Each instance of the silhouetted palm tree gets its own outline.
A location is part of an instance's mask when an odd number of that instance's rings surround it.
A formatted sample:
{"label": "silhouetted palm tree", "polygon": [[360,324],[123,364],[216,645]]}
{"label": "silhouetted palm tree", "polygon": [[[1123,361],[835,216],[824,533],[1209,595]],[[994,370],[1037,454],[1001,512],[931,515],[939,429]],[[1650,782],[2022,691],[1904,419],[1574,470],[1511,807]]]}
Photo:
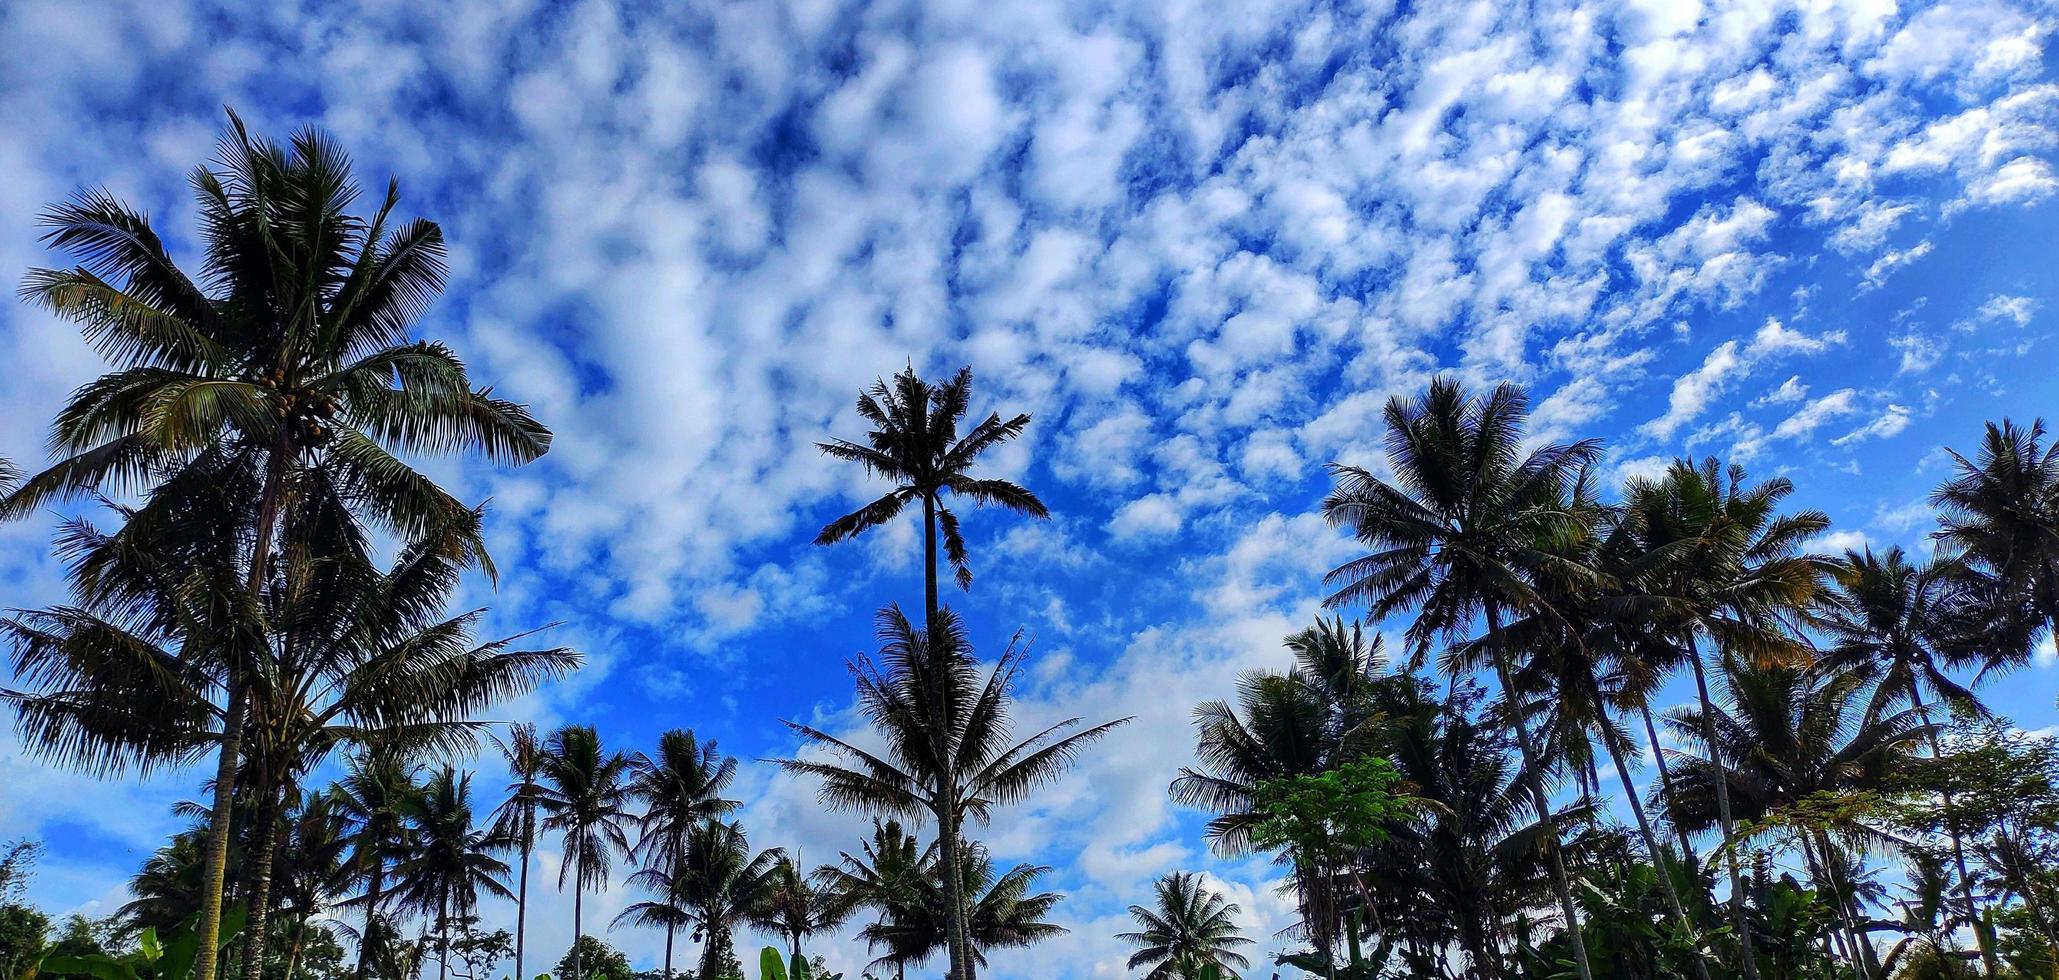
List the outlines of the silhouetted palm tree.
{"label": "silhouetted palm tree", "polygon": [[[1547,545],[1576,525],[1568,495],[1579,472],[1598,457],[1599,445],[1591,441],[1524,449],[1528,402],[1520,388],[1504,384],[1479,397],[1470,397],[1455,380],[1437,379],[1420,399],[1394,398],[1385,409],[1386,455],[1395,477],[1391,483],[1360,467],[1332,465],[1336,485],[1322,507],[1331,524],[1351,529],[1373,552],[1336,568],[1325,580],[1338,586],[1328,604],[1366,603],[1376,619],[1413,608],[1417,614],[1406,634],[1419,660],[1435,640],[1461,637],[1478,617],[1485,620],[1490,657],[1503,690],[1515,695],[1515,663],[1501,632],[1505,616],[1535,613],[1545,607],[1539,577],[1577,575],[1579,570],[1558,559]],[[1541,820],[1550,820],[1546,762],[1520,709],[1511,713],[1532,804]],[[1593,980],[1569,880],[1555,842],[1548,855],[1580,978]]]}
{"label": "silhouetted palm tree", "polygon": [[2026,656],[2038,631],[2059,628],[2059,444],[2045,445],[2042,419],[2025,428],[2005,419],[2001,424],[1988,423],[1980,450],[1970,459],[1951,450],[1955,473],[1930,498],[1939,511],[1940,529],[1934,534],[1941,556],[1959,561],[1987,604],[1991,654],[2001,659]]}
{"label": "silhouetted palm tree", "polygon": [[720,980],[723,967],[732,954],[734,928],[748,921],[749,911],[760,904],[783,852],[775,848],[752,854],[747,837],[737,824],[710,820],[692,826],[685,839],[678,868],[672,882],[683,914],[683,921],[694,929],[694,938],[704,944],[696,980]]}
{"label": "silhouetted palm tree", "polygon": [[630,760],[621,753],[605,753],[596,730],[589,726],[566,726],[553,733],[545,744],[542,774],[544,778],[539,802],[544,815],[542,828],[563,833],[563,848],[559,881],[561,888],[569,875],[574,889],[574,922],[572,958],[575,976],[581,974],[577,943],[583,924],[583,894],[586,887],[606,884],[613,855],[629,853],[630,845],[624,828],[634,817],[628,812]]}
{"label": "silhouetted palm tree", "polygon": [[[962,892],[971,897],[965,930],[971,944],[971,966],[975,971],[986,966],[988,950],[1025,948],[1067,931],[1045,919],[1063,896],[1052,892],[1033,892],[1038,880],[1051,869],[1042,866],[1020,865],[997,877],[993,861],[983,846],[969,846]],[[930,873],[920,880],[916,901],[904,908],[901,915],[883,923],[874,934],[896,962],[921,962],[947,947],[947,890],[940,876],[945,872],[940,863],[932,862],[926,866]]]}
{"label": "silhouetted palm tree", "polygon": [[[207,271],[198,283],[176,267],[147,218],[100,190],[45,210],[46,243],[80,261],[75,268],[33,270],[23,294],[78,324],[116,370],[76,391],[57,417],[51,439],[60,461],[26,480],[0,504],[0,517],[25,515],[51,500],[83,492],[123,493],[178,484],[180,471],[201,459],[237,471],[258,487],[248,509],[221,516],[250,532],[242,562],[254,611],[285,512],[302,501],[337,501],[410,539],[459,517],[467,508],[395,455],[478,449],[497,461],[524,462],[547,452],[550,434],[521,406],[473,389],[460,360],[442,344],[408,340],[408,330],[441,289],[445,273],[441,230],[423,219],[390,229],[397,183],[369,222],[347,213],[359,194],[346,154],[318,130],[301,130],[286,148],[251,137],[232,113],[216,169],[194,173]],[[214,980],[231,800],[255,649],[232,650],[224,665],[227,679],[195,980]],[[154,492],[131,520],[168,521],[186,502]]]}
{"label": "silhouetted palm tree", "polygon": [[908,925],[918,914],[914,908],[920,903],[925,881],[934,878],[935,848],[922,849],[914,835],[906,833],[898,821],[874,819],[872,836],[862,843],[860,855],[842,853],[838,864],[821,866],[814,875],[840,914],[846,917],[860,909],[873,911],[875,920],[861,929],[858,935],[867,941],[868,950],[887,949],[873,966],[892,966],[900,978],[913,957],[912,952],[895,949],[892,937],[906,935]]}
{"label": "silhouetted palm tree", "polygon": [[541,778],[544,761],[543,748],[533,722],[510,725],[507,737],[491,736],[509,771],[512,781],[506,790],[507,796],[493,813],[492,840],[498,846],[516,851],[519,857],[516,894],[517,916],[514,945],[514,980],[527,980],[525,972],[527,881],[531,856],[536,838],[542,790]]}
{"label": "silhouetted palm tree", "polygon": [[804,873],[791,857],[782,857],[772,870],[759,903],[748,911],[748,920],[762,931],[783,937],[788,942],[791,961],[800,961],[803,940],[812,935],[837,929],[848,917],[852,909]]}
{"label": "silhouetted palm tree", "polygon": [[351,875],[346,822],[328,792],[309,795],[296,810],[287,815],[279,865],[276,874],[280,913],[291,923],[291,934],[282,975],[289,980],[294,978],[305,944],[307,928],[313,918],[324,913],[334,901],[347,892]]}
{"label": "silhouetted palm tree", "polygon": [[[631,794],[647,806],[638,822],[639,834],[632,857],[656,873],[647,879],[664,896],[664,883],[677,880],[686,837],[696,825],[732,812],[740,804],[720,796],[735,778],[737,760],[723,757],[712,739],[702,744],[691,731],[675,729],[661,734],[655,759],[639,753],[632,758]],[[664,968],[670,975],[677,916],[665,915],[666,899],[662,898],[632,918],[637,924],[662,926],[666,932]]]}
{"label": "silhouetted palm tree", "polygon": [[[886,814],[927,815],[936,821],[948,892],[953,868],[964,870],[955,857],[962,848],[961,829],[967,820],[985,823],[993,807],[1021,801],[1064,771],[1083,747],[1129,719],[1118,720],[1076,731],[1081,719],[1066,719],[1017,742],[1009,726],[1010,690],[1026,652],[1014,639],[982,682],[957,617],[943,610],[935,629],[918,632],[895,605],[879,613],[880,660],[858,658],[848,666],[858,685],[857,703],[887,747],[873,753],[811,726],[786,722],[804,740],[831,751],[835,761],[780,760],[784,769],[822,779],[822,797],[832,805]],[[947,900],[946,936],[961,936],[971,907],[954,896]],[[970,966],[953,945],[953,977],[970,977]]]}
{"label": "silhouetted palm tree", "polygon": [[1140,948],[1128,959],[1127,968],[1152,967],[1146,980],[1195,980],[1204,967],[1215,967],[1228,976],[1249,966],[1249,959],[1237,950],[1254,942],[1241,934],[1234,919],[1243,910],[1215,891],[1204,888],[1198,875],[1173,871],[1154,882],[1155,907],[1132,905],[1128,908],[1140,930],[1116,937]]}
{"label": "silhouetted palm tree", "polygon": [[419,768],[390,747],[374,747],[348,758],[345,775],[330,789],[334,807],[346,824],[353,880],[364,883],[364,893],[347,903],[363,909],[365,924],[359,935],[356,975],[361,980],[370,976],[374,963],[391,954],[396,932],[388,921],[387,907],[392,897],[388,889],[390,867],[407,854],[413,845],[407,815],[413,799],[420,793]]}
{"label": "silhouetted palm tree", "polygon": [[411,799],[406,811],[413,829],[413,847],[396,868],[398,904],[433,916],[438,938],[439,980],[448,976],[451,921],[470,918],[476,910],[480,893],[507,898],[515,897],[502,881],[510,869],[488,851],[489,831],[474,828],[470,788],[471,776],[447,765],[431,775],[418,794]]}

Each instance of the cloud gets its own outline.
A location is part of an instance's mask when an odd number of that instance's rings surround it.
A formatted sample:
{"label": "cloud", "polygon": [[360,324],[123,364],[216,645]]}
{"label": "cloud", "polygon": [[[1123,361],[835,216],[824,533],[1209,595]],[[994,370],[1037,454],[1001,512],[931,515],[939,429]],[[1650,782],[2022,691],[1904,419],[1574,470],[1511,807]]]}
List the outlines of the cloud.
{"label": "cloud", "polygon": [[1698,368],[1674,380],[1666,413],[1642,425],[1639,431],[1657,440],[1669,440],[1680,428],[1697,418],[1738,379],[1746,375],[1761,361],[1788,354],[1816,354],[1845,343],[1845,334],[1836,330],[1812,336],[1788,327],[1779,320],[1770,318],[1747,341],[1729,340],[1719,345],[1706,356]]}

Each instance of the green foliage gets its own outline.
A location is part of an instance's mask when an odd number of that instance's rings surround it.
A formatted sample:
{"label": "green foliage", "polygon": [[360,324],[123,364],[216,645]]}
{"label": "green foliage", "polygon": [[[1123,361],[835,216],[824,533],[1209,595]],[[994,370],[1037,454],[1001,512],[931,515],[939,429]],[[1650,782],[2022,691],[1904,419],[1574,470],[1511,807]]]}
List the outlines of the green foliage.
{"label": "green foliage", "polygon": [[[584,980],[634,980],[635,974],[625,955],[602,940],[589,935],[581,935],[577,941],[576,952]],[[555,977],[570,978],[577,976],[573,969],[574,949],[569,949],[556,966]]]}
{"label": "green foliage", "polygon": [[50,923],[46,915],[26,905],[10,903],[0,906],[0,980],[22,980],[33,975],[33,970],[46,951]]}
{"label": "green foliage", "polygon": [[1301,857],[1319,861],[1377,844],[1387,838],[1390,825],[1409,816],[1411,808],[1408,798],[1393,792],[1400,778],[1393,764],[1382,758],[1368,757],[1318,774],[1289,776],[1262,783],[1254,795],[1255,809],[1262,815],[1250,834],[1254,844],[1263,849],[1285,849]]}
{"label": "green foliage", "polygon": [[[195,961],[199,948],[195,917],[162,939],[154,928],[145,927],[138,935],[134,949],[119,956],[102,953],[79,955],[48,955],[42,959],[37,975],[55,977],[82,977],[94,980],[185,980],[194,974]],[[245,924],[245,912],[241,906],[225,907],[220,923],[219,948],[228,949]]]}

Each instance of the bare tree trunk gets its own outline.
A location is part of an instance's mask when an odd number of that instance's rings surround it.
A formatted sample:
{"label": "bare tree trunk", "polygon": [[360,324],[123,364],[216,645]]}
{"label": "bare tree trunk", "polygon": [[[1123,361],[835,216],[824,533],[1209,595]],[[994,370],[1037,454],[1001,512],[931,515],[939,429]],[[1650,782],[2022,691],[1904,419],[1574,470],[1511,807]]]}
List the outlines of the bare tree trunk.
{"label": "bare tree trunk", "polygon": [[580,943],[582,926],[583,904],[583,859],[575,863],[575,876],[574,933],[570,955],[573,976],[568,980],[585,980],[580,959]]}
{"label": "bare tree trunk", "polygon": [[1698,866],[1698,861],[1687,832],[1673,817],[1675,806],[1672,793],[1673,785],[1668,764],[1648,704],[1640,704],[1639,710],[1653,755],[1654,764],[1659,777],[1659,795],[1667,810],[1668,818],[1680,847],[1683,858],[1690,866]]}
{"label": "bare tree trunk", "polygon": [[1742,878],[1735,850],[1735,836],[1727,772],[1722,760],[1722,751],[1715,728],[1714,707],[1706,680],[1706,673],[1690,639],[1687,648],[1701,708],[1702,732],[1713,769],[1723,852],[1732,889],[1730,901],[1743,974],[1749,980],[1757,980],[1757,967],[1751,941],[1748,916],[1743,899]]}
{"label": "bare tree trunk", "polygon": [[[214,980],[218,969],[221,924],[233,809],[233,795],[246,709],[247,695],[240,680],[234,680],[231,685],[219,752],[209,819],[205,870],[203,876],[200,915],[197,927],[193,980]],[[231,668],[232,675],[241,673]]]}
{"label": "bare tree trunk", "polygon": [[[1962,842],[1952,825],[1954,799],[1951,791],[1947,790],[1942,793],[1942,812],[1968,919],[1986,974],[1991,980],[1999,974],[1998,958],[1992,949],[1983,926],[1968,867]],[[1912,682],[1909,689],[1912,703],[1927,731],[1928,746],[1934,759],[1941,757],[1941,747],[1932,724],[1928,705],[1923,701],[1918,684]]]}
{"label": "bare tree trunk", "polygon": [[530,980],[524,973],[524,960],[526,929],[526,890],[532,844],[533,829],[525,832],[520,851],[521,866],[518,876],[517,909],[517,927],[515,935],[515,967],[513,980]]}
{"label": "bare tree trunk", "polygon": [[1593,975],[1579,918],[1564,863],[1557,825],[1544,785],[1542,767],[1536,751],[1504,647],[1499,608],[1490,602],[1485,609],[1491,636],[1496,668],[1505,699],[1509,704],[1526,773],[1526,780],[1536,810],[1549,831],[1544,837],[1553,881],[1566,922],[1567,935],[1581,980],[1592,980]]}
{"label": "bare tree trunk", "polygon": [[[964,893],[958,822],[948,809],[956,806],[957,800],[946,798],[941,801],[946,812],[939,812],[939,840],[946,871],[946,900],[950,907],[946,922],[950,980],[971,980],[971,960],[966,923],[967,908]],[[939,632],[941,610],[937,582],[937,559],[936,502],[932,496],[924,494],[924,527],[925,642],[928,654],[941,668],[944,651]],[[948,790],[956,787],[956,774],[948,752],[941,752],[943,786]],[[948,696],[944,685],[938,685],[937,721],[948,722],[948,704],[941,700]]]}
{"label": "bare tree trunk", "polygon": [[294,937],[290,945],[283,975],[283,980],[293,980],[298,966],[301,953],[304,947],[304,938],[307,922],[307,916],[303,915],[296,922]]}
{"label": "bare tree trunk", "polygon": [[[1632,810],[1655,873],[1676,923],[1693,934],[1699,935],[1700,930],[1685,909],[1671,876],[1670,871],[1633,782],[1629,776],[1623,755],[1611,733],[1605,730],[1600,737],[1616,769],[1627,800]],[[1705,963],[1698,955],[1693,962],[1698,980],[1710,980]]]}
{"label": "bare tree trunk", "polygon": [[[673,960],[676,924],[668,922],[666,926],[666,936],[664,956],[664,974],[665,980],[671,980],[673,973]],[[522,980],[518,976],[517,980]]]}
{"label": "bare tree trunk", "polygon": [[[1847,960],[1862,980],[1872,980],[1874,975],[1862,954],[1863,940],[1858,931],[1835,875],[1829,869],[1830,856],[1825,848],[1819,848],[1812,842],[1810,832],[1805,831],[1801,833],[1805,859],[1812,877],[1817,881],[1818,887],[1830,893],[1832,906],[1838,919],[1838,928],[1832,931],[1846,953]],[[1825,850],[1820,859],[1817,850]]]}
{"label": "bare tree trunk", "polygon": [[366,898],[366,925],[360,943],[357,971],[357,980],[365,980],[369,975],[370,956],[379,940],[378,935],[383,926],[380,920],[379,907],[383,894],[385,869],[383,853],[375,856],[375,866],[372,871]]}
{"label": "bare tree trunk", "polygon": [[[282,787],[261,788],[263,795],[256,809],[255,845],[248,872],[250,879],[246,933],[243,940],[244,956],[243,973],[245,980],[262,980],[264,954],[268,945],[271,888],[277,847],[277,836]],[[261,781],[271,782],[267,765],[259,764],[257,773]]]}

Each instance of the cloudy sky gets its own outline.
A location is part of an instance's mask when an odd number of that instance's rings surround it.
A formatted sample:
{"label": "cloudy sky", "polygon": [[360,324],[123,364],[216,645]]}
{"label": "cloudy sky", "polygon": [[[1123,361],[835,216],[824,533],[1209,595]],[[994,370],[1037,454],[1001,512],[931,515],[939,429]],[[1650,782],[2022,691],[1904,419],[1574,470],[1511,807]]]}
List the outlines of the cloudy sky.
{"label": "cloudy sky", "polygon": [[[1264,863],[1213,859],[1163,788],[1190,753],[1190,707],[1228,693],[1239,670],[1281,664],[1280,637],[1313,618],[1321,573],[1353,549],[1312,514],[1328,460],[1370,461],[1381,404],[1439,372],[1530,387],[1542,435],[1606,437],[1615,474],[1710,452],[1792,480],[1839,528],[1825,546],[1922,542],[1945,445],[1970,447],[1984,418],[2037,416],[2054,406],[2056,126],[2050,2],[1804,0],[1389,4],[1279,0],[1054,3],[618,2],[12,3],[0,16],[0,278],[49,261],[33,219],[43,205],[98,185],[148,211],[181,256],[193,254],[186,173],[209,158],[228,105],[268,135],[319,124],[350,148],[367,183],[400,180],[404,209],[441,222],[455,254],[451,287],[419,330],[453,343],[497,392],[527,402],[558,434],[551,456],[520,471],[439,462],[432,469],[471,499],[490,499],[499,591],[472,590],[508,631],[555,620],[591,662],[574,680],[507,708],[507,717],[594,722],[614,746],[645,749],[665,727],[688,726],[751,759],[789,752],[780,717],[849,724],[845,658],[867,647],[873,609],[920,598],[909,523],[831,551],[808,544],[819,525],[879,488],[813,450],[814,440],[860,432],[849,406],[858,389],[901,366],[977,372],[979,406],[1033,413],[1029,436],[988,463],[1043,493],[1052,521],[969,514],[977,584],[959,603],[989,654],[1019,627],[1034,644],[1023,719],[1138,717],[1044,799],[1002,814],[985,835],[1001,858],[1050,864],[1069,937],[995,961],[998,977],[1118,977],[1122,909],[1170,868],[1207,869],[1269,934],[1287,915]],[[39,834],[51,845],[33,896],[47,908],[105,913],[197,784],[191,773],[136,787],[46,771],[0,735],[0,839]],[[53,406],[102,367],[70,327],[9,299],[0,305],[0,453],[35,462]],[[864,827],[754,763],[742,783],[753,840],[828,861]],[[46,519],[0,528],[0,604],[23,607],[60,597]],[[1992,688],[1995,703],[2030,728],[2054,723],[2051,656]],[[544,895],[530,946],[554,960],[570,933],[568,896]],[[620,888],[586,904],[594,923],[636,898]],[[618,931],[609,938],[648,963],[656,937]],[[847,944],[824,952],[847,968],[865,959]]]}

